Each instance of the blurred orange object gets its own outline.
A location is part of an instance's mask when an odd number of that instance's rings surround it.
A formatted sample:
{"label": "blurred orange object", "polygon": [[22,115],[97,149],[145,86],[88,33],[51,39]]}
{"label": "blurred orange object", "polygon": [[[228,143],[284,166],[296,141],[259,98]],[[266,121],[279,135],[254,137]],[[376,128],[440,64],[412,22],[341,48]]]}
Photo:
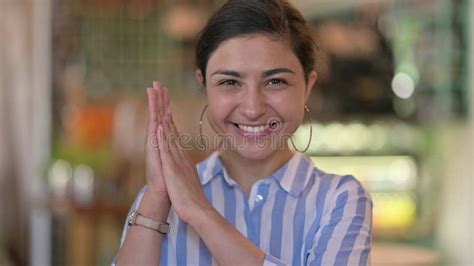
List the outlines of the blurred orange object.
{"label": "blurred orange object", "polygon": [[114,110],[114,106],[110,105],[86,105],[75,108],[71,114],[71,119],[67,127],[68,136],[65,137],[71,141],[74,146],[77,146],[91,150],[96,150],[110,143],[113,122]]}

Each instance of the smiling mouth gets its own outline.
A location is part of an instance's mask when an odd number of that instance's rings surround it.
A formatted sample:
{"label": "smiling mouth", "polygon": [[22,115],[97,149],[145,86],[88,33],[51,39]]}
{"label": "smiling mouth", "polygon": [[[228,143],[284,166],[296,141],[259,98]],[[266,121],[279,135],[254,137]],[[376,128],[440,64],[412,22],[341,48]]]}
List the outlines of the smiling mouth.
{"label": "smiling mouth", "polygon": [[268,130],[274,131],[274,130],[278,128],[278,124],[281,122],[273,121],[271,121],[268,123],[256,126],[251,126],[242,124],[232,123],[241,130],[248,133],[262,133]]}

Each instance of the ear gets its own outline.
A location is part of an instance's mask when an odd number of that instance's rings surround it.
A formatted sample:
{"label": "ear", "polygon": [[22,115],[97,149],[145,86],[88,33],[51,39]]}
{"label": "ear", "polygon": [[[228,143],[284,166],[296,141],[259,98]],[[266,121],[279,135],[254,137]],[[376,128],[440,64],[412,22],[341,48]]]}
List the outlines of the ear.
{"label": "ear", "polygon": [[198,68],[195,72],[196,78],[200,85],[204,88],[205,86],[203,80],[204,82],[204,79],[202,71],[199,69]]}
{"label": "ear", "polygon": [[311,91],[318,78],[317,72],[313,70],[314,71],[311,71],[308,77],[308,80],[305,91],[305,103],[308,101]]}

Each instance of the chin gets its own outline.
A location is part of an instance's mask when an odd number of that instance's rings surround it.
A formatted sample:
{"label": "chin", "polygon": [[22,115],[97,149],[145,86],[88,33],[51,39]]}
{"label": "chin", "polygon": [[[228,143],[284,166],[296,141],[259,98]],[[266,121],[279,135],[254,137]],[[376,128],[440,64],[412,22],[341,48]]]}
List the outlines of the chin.
{"label": "chin", "polygon": [[269,157],[274,153],[277,151],[272,148],[273,147],[265,147],[263,148],[253,144],[247,144],[247,145],[235,148],[235,152],[237,153],[242,157],[249,160],[253,160],[257,161],[259,160],[263,160]]}

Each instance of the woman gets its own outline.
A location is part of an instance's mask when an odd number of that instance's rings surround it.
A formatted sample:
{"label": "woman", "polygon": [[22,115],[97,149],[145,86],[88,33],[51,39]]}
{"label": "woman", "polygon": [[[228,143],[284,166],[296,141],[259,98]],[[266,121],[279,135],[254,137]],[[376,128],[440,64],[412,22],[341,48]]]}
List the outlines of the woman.
{"label": "woman", "polygon": [[317,79],[314,69],[314,43],[307,24],[299,12],[286,1],[270,0],[233,0],[216,11],[200,34],[196,53],[197,67],[196,76],[204,88],[208,99],[207,116],[210,125],[217,134],[225,137],[216,152],[195,167],[187,154],[176,142],[177,131],[169,108],[169,92],[157,81],[148,91],[149,109],[148,140],[146,152],[146,187],[141,190],[131,209],[133,214],[125,227],[121,247],[116,258],[117,265],[210,265],[216,263],[220,265],[365,265],[370,264],[372,202],[369,195],[352,176],[329,175],[314,167],[309,159],[301,153],[291,151],[287,140],[303,121],[310,91]]}

